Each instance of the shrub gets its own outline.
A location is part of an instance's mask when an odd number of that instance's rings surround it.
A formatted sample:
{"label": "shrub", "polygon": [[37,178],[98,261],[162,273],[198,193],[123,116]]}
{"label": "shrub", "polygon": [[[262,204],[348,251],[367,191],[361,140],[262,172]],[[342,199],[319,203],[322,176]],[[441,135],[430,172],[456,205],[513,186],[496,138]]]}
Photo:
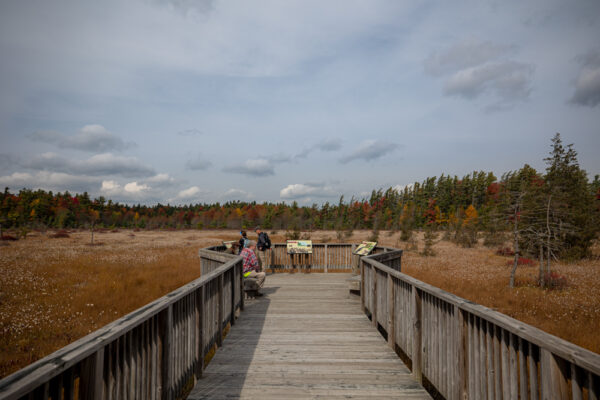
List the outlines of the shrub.
{"label": "shrub", "polygon": [[2,241],[16,241],[18,240],[15,236],[4,234],[1,238]]}
{"label": "shrub", "polygon": [[60,230],[48,236],[51,238],[69,238],[70,236],[66,230]]}
{"label": "shrub", "polygon": [[552,272],[548,273],[545,273],[543,282],[539,282],[540,286],[548,289],[552,289],[561,290],[567,288],[568,286],[567,278],[563,275],[559,274],[556,272]]}
{"label": "shrub", "polygon": [[496,250],[496,254],[502,256],[514,256],[514,251],[509,247],[500,247]]}

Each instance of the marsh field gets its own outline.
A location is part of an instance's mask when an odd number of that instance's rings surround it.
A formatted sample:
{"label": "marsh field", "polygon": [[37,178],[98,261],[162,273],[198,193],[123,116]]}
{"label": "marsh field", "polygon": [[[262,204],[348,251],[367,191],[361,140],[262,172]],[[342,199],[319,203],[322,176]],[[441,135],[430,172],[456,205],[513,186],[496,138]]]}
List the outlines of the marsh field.
{"label": "marsh field", "polygon": [[[104,231],[95,233],[95,245],[90,245],[90,231],[70,231],[61,238],[52,238],[53,231],[29,233],[25,240],[0,242],[0,366],[1,378],[196,278],[201,274],[197,252],[199,248],[238,238],[238,232],[233,230],[136,231],[128,230]],[[410,243],[399,241],[400,232],[381,231],[378,240],[380,244],[405,249],[401,271],[435,286],[509,315],[600,354],[600,247],[595,243],[593,258],[575,263],[554,263],[553,270],[566,278],[566,287],[559,290],[544,290],[536,286],[537,264],[519,266],[516,277],[517,288],[508,288],[511,257],[496,255],[496,249],[484,247],[480,243],[472,248],[462,248],[451,242],[438,239],[433,248],[435,255],[427,257],[420,254],[423,247],[423,234],[415,234],[416,240]],[[336,231],[303,232],[315,242],[338,242]],[[355,231],[343,242],[359,242],[371,236],[372,231]],[[269,232],[273,242],[284,242],[285,231]]]}

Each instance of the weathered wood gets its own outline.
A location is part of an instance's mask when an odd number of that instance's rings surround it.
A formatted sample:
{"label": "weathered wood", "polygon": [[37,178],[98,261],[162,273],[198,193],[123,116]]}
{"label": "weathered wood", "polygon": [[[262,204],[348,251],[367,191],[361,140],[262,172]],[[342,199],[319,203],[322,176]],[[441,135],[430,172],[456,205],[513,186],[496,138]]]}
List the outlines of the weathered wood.
{"label": "weathered wood", "polygon": [[413,378],[408,370],[360,310],[360,300],[353,296],[348,297],[346,283],[349,274],[276,274],[268,277],[263,290],[264,296],[247,302],[245,312],[241,314],[236,325],[232,327],[224,341],[224,347],[217,352],[188,398],[192,399],[217,398],[253,398],[257,399],[308,398],[415,398],[425,399],[430,397]]}
{"label": "weathered wood", "polygon": [[217,281],[217,316],[216,320],[217,326],[217,344],[220,348],[222,346],[223,334],[223,324],[224,300],[223,275],[220,275]]}
{"label": "weathered wood", "polygon": [[395,287],[392,276],[388,274],[387,277],[387,337],[388,345],[393,349],[395,349],[395,342],[396,344],[395,335]]}
{"label": "weathered wood", "polygon": [[454,326],[457,333],[455,337],[454,345],[457,363],[455,377],[455,387],[453,391],[457,396],[458,399],[465,399],[467,396],[467,364],[468,360],[466,351],[467,347],[467,333],[466,322],[463,311],[459,309],[457,305],[453,305],[455,319]]}
{"label": "weathered wood", "polygon": [[525,355],[527,351],[527,346],[526,341],[519,337],[518,341],[519,349],[518,353],[519,371],[519,392],[520,398],[524,400],[527,399],[528,392],[527,369],[526,360]]}
{"label": "weathered wood", "polygon": [[172,364],[172,345],[173,307],[169,306],[160,316],[160,332],[162,352],[161,363],[161,375],[162,379],[161,384],[161,393],[162,399],[169,400],[173,399],[172,380],[173,379],[172,372],[173,365]]}
{"label": "weathered wood", "polygon": [[551,399],[564,399],[568,398],[568,390],[567,379],[565,375],[565,370],[564,361],[559,359],[548,350],[541,347],[540,351],[541,355],[540,356],[541,390],[541,396],[542,400]]}
{"label": "weathered wood", "polygon": [[413,339],[412,346],[412,374],[416,381],[420,383],[422,382],[422,357],[423,353],[422,342],[422,303],[421,296],[417,288],[412,287],[412,295],[411,299],[412,303],[412,335]]}
{"label": "weathered wood", "polygon": [[529,387],[530,399],[535,400],[539,399],[538,390],[539,385],[538,382],[538,378],[537,363],[534,357],[534,346],[531,342],[528,345],[528,353],[527,360],[528,364],[529,380]]}
{"label": "weathered wood", "polygon": [[83,398],[92,400],[101,399],[103,398],[103,379],[104,357],[104,350],[100,350],[87,358],[86,358],[82,365],[82,372],[80,378],[80,382],[81,394]]}
{"label": "weathered wood", "polygon": [[517,357],[517,341],[515,335],[508,333],[509,337],[509,358],[510,380],[510,395],[512,399],[517,399],[519,394],[518,370]]}

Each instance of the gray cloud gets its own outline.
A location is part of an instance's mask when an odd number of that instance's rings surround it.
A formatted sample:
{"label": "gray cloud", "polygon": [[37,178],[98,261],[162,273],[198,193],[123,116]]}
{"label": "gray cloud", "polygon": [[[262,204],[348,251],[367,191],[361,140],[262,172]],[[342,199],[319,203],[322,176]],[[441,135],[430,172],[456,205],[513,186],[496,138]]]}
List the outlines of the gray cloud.
{"label": "gray cloud", "polygon": [[274,175],[274,167],[271,162],[267,159],[263,158],[257,159],[250,159],[243,163],[223,168],[224,172],[234,173],[258,177],[263,177],[267,176]]}
{"label": "gray cloud", "polygon": [[431,54],[424,62],[425,71],[434,76],[439,76],[448,73],[482,64],[496,59],[514,50],[514,46],[510,46],[495,44],[489,41],[481,42],[470,40],[466,40],[452,46],[447,50]]}
{"label": "gray cloud", "polygon": [[581,68],[575,82],[575,91],[570,100],[570,103],[584,106],[594,107],[600,104],[600,51],[593,51],[578,58],[581,65]]}
{"label": "gray cloud", "polygon": [[203,156],[199,155],[193,159],[187,161],[186,163],[186,167],[187,169],[196,171],[199,170],[204,170],[210,167],[213,164],[208,160],[206,160]]}
{"label": "gray cloud", "polygon": [[21,188],[50,190],[57,191],[86,192],[90,192],[100,185],[100,179],[94,177],[75,175],[58,172],[43,171],[39,171],[33,174],[29,173],[16,172],[10,175],[4,176],[0,176],[0,186],[12,188],[16,190]]}
{"label": "gray cloud", "polygon": [[30,134],[29,138],[34,141],[47,143],[62,148],[67,148],[80,150],[84,151],[101,153],[113,150],[120,151],[128,147],[132,146],[132,143],[126,143],[121,139],[108,131],[102,125],[86,125],[76,135],[68,136],[58,132],[50,131],[40,131]]}
{"label": "gray cloud", "polygon": [[532,84],[535,68],[532,64],[519,62],[506,58],[516,51],[516,47],[492,43],[488,41],[482,42],[467,40],[454,45],[447,50],[435,53],[429,56],[424,62],[425,71],[432,76],[445,76],[444,94],[450,96],[458,96],[467,99],[473,99],[487,93],[494,96],[500,100],[487,108],[497,110],[510,108],[511,103],[528,98],[532,88]]}
{"label": "gray cloud", "polygon": [[332,152],[341,149],[342,143],[341,139],[337,138],[332,138],[328,139],[325,139],[313,145],[302,150],[301,152],[294,156],[294,159],[302,159],[306,158],[311,154],[316,151]]}
{"label": "gray cloud", "polygon": [[182,136],[199,136],[203,134],[203,133],[201,130],[197,129],[188,129],[181,131],[177,132],[177,135]]}
{"label": "gray cloud", "polygon": [[342,157],[339,161],[344,164],[357,160],[372,161],[382,157],[387,154],[394,151],[398,146],[397,144],[376,140],[366,140],[358,148],[351,153]]}
{"label": "gray cloud", "polygon": [[144,165],[140,161],[133,157],[116,156],[109,153],[95,155],[85,160],[71,160],[53,153],[45,153],[19,164],[23,167],[35,170],[56,172],[77,175],[88,175],[92,176],[111,175],[118,175],[126,177],[149,177],[155,175],[154,169]]}
{"label": "gray cloud", "polygon": [[455,95],[469,99],[475,98],[485,92],[492,92],[505,101],[510,101],[518,99],[526,99],[531,91],[531,82],[533,77],[534,69],[531,65],[515,62],[508,61],[489,63],[483,65],[460,70],[447,79],[444,88],[445,95]]}

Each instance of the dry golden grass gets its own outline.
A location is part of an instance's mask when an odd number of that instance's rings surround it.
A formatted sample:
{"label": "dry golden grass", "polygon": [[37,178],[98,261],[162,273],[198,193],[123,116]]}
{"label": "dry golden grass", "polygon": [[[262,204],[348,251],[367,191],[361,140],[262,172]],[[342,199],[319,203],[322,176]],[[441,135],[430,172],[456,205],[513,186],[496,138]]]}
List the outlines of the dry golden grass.
{"label": "dry golden grass", "polygon": [[[94,246],[90,246],[90,232],[69,232],[69,238],[54,238],[41,234],[30,234],[27,238],[0,248],[0,377],[5,376],[198,277],[199,273],[198,248],[238,239],[238,231],[171,231],[135,232],[125,231],[96,233]],[[516,276],[520,286],[512,291],[507,287],[510,269],[506,264],[508,258],[495,255],[493,250],[480,246],[465,250],[447,242],[439,242],[434,247],[436,257],[422,257],[415,251],[406,251],[403,261],[403,271],[429,283],[468,299],[498,310],[596,352],[600,350],[600,292],[600,262],[594,261],[554,266],[560,273],[567,276],[570,286],[564,291],[545,291],[532,286],[537,272],[536,267],[520,267]],[[399,241],[399,235],[382,232],[378,243],[405,249],[407,244]],[[337,242],[335,231],[321,231],[308,234],[314,242]],[[348,241],[357,242],[368,239],[370,231],[356,231]],[[285,230],[269,233],[274,242],[284,242]],[[419,237],[419,248],[423,246]]]}

